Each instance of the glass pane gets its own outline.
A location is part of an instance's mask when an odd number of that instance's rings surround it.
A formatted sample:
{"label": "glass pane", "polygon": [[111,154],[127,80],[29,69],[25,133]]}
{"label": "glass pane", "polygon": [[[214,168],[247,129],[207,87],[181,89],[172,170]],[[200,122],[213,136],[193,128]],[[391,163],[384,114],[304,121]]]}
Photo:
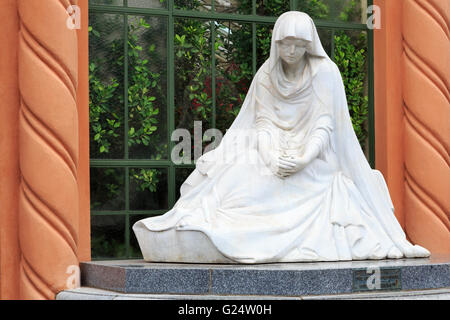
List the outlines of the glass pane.
{"label": "glass pane", "polygon": [[99,211],[116,210],[121,210],[125,209],[124,186],[125,169],[121,168],[94,168],[96,167],[90,169],[90,183],[91,205],[91,209]]}
{"label": "glass pane", "polygon": [[177,9],[189,10],[206,11],[211,11],[211,5],[212,1],[210,0],[175,0],[174,3],[174,8]]}
{"label": "glass pane", "polygon": [[349,22],[366,23],[367,19],[367,14],[368,0],[297,0],[297,10],[308,13],[313,19],[322,19],[327,20]]}
{"label": "glass pane", "polygon": [[278,16],[285,12],[290,10],[290,1],[288,0],[277,1],[271,0],[257,0],[256,3],[256,11],[258,15],[267,16]]}
{"label": "glass pane", "polygon": [[128,7],[148,8],[167,8],[167,1],[169,0],[128,0]]}
{"label": "glass pane", "polygon": [[126,258],[125,232],[125,215],[91,215],[91,250],[92,258],[96,259],[105,258]]}
{"label": "glass pane", "polygon": [[353,126],[362,148],[368,156],[368,63],[368,52],[367,31],[336,31],[335,40],[335,62],[339,68],[343,78],[350,114],[352,118]]}
{"label": "glass pane", "polygon": [[[329,19],[329,17],[337,13],[335,12],[330,12],[330,8],[327,0],[297,0],[297,10],[303,12],[307,13],[311,18],[316,19]],[[337,1],[333,0],[331,1],[338,2],[342,2],[341,0]],[[347,0],[342,0],[345,1]]]}
{"label": "glass pane", "polygon": [[167,43],[166,39],[167,31],[167,18],[147,16],[128,16],[128,59],[129,63],[128,72],[128,108],[129,128],[128,135],[129,157],[135,159],[167,159],[167,103]]}
{"label": "glass pane", "polygon": [[137,240],[133,230],[132,229],[133,225],[138,221],[147,218],[152,217],[149,215],[130,215],[129,218],[130,224],[129,222],[130,242],[130,247],[129,258],[138,259],[142,259],[142,256],[140,248]]}
{"label": "glass pane", "polygon": [[226,13],[241,14],[251,14],[252,12],[252,0],[215,0],[215,8],[216,12]]}
{"label": "glass pane", "polygon": [[332,30],[320,28],[317,29],[319,36],[320,40],[325,51],[330,58],[332,57],[332,40]]}
{"label": "glass pane", "polygon": [[177,168],[176,171],[176,200],[178,200],[180,196],[180,188],[181,186],[187,178],[193,171],[195,168],[193,167],[191,168]]}
{"label": "glass pane", "polygon": [[273,24],[257,24],[256,29],[256,38],[257,42],[256,49],[257,50],[256,59],[257,71],[261,67],[264,62],[268,59],[270,55],[271,41],[273,26]]}
{"label": "glass pane", "polygon": [[119,6],[123,6],[123,0],[89,0],[89,4],[93,4],[108,5]]}
{"label": "glass pane", "polygon": [[[191,19],[175,19],[175,87],[175,127],[188,130],[193,140],[194,134],[194,122],[197,121],[201,124],[202,132],[210,128],[212,114],[211,111],[212,105],[211,78],[211,44],[210,21],[206,21]],[[192,149],[195,147],[192,139],[191,145]],[[194,159],[194,152],[192,152],[192,159]]]}
{"label": "glass pane", "polygon": [[89,51],[89,68],[90,72],[89,79],[90,103],[90,158],[103,159],[107,158],[112,159],[119,159],[124,157],[124,88],[123,84],[124,74],[124,49],[123,26],[123,18],[121,15],[94,13],[89,15],[90,24]]}
{"label": "glass pane", "polygon": [[230,21],[218,22],[216,29],[216,127],[225,135],[225,130],[229,128],[239,112],[248,90],[252,79],[252,33],[251,24],[246,24]]}
{"label": "glass pane", "polygon": [[143,210],[168,209],[168,177],[167,169],[139,168],[130,168],[130,210]]}

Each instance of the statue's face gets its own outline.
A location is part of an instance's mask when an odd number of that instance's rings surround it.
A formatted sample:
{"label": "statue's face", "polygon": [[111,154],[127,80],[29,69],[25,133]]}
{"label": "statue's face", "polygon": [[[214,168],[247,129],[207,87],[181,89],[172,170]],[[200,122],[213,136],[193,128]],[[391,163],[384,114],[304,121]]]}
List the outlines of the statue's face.
{"label": "statue's face", "polygon": [[287,64],[295,64],[299,62],[304,56],[306,52],[307,46],[308,45],[307,41],[291,37],[287,37],[282,40],[277,42],[278,45],[280,58]]}

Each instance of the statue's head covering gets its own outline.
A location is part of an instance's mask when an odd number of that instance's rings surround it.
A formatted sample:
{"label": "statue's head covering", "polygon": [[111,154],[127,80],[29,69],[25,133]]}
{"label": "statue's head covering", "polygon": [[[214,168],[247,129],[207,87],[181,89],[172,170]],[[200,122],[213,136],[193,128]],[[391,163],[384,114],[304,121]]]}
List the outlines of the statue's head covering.
{"label": "statue's head covering", "polygon": [[[322,45],[314,23],[308,14],[297,11],[290,11],[282,14],[276,21],[272,34],[270,56],[267,62],[271,81],[274,88],[281,98],[290,99],[301,94],[305,93],[310,85],[312,77],[315,75],[319,61],[315,60],[329,59]],[[306,42],[306,54],[308,58],[309,65],[306,66],[307,69],[302,80],[294,87],[283,79],[282,74],[283,74],[280,56],[279,57],[278,42],[288,37],[295,38]]]}
{"label": "statue's head covering", "polygon": [[277,20],[272,32],[271,51],[270,49],[269,66],[271,71],[279,60],[279,54],[277,46],[277,42],[289,37],[300,39],[308,42],[307,50],[306,51],[308,55],[315,57],[329,58],[322,46],[316,27],[311,17],[307,13],[296,11],[290,11],[282,14]]}

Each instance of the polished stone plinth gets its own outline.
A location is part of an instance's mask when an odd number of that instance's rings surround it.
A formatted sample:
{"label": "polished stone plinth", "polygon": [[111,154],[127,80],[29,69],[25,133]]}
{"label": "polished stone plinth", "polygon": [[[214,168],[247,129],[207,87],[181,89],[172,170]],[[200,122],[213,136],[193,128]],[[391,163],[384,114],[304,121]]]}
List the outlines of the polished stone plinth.
{"label": "polished stone plinth", "polygon": [[370,261],[270,264],[248,265],[150,263],[140,260],[104,261],[81,263],[82,286],[125,293],[142,294],[212,296],[265,296],[294,297],[320,295],[333,295],[358,293],[391,292],[402,292],[414,290],[424,290],[450,287],[450,255],[445,256],[435,256],[425,259],[409,259]]}

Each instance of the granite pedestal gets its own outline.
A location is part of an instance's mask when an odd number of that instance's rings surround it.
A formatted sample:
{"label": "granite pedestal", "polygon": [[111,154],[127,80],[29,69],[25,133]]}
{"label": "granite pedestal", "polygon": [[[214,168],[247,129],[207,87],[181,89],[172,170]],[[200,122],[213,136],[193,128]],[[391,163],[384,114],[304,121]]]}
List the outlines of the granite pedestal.
{"label": "granite pedestal", "polygon": [[450,255],[435,255],[430,258],[370,261],[270,264],[249,265],[148,263],[141,260],[103,261],[81,263],[82,286],[130,294],[214,296],[254,296],[293,297],[323,295],[337,295],[357,293],[392,292],[404,292],[414,290],[423,290],[443,288],[450,288]]}

